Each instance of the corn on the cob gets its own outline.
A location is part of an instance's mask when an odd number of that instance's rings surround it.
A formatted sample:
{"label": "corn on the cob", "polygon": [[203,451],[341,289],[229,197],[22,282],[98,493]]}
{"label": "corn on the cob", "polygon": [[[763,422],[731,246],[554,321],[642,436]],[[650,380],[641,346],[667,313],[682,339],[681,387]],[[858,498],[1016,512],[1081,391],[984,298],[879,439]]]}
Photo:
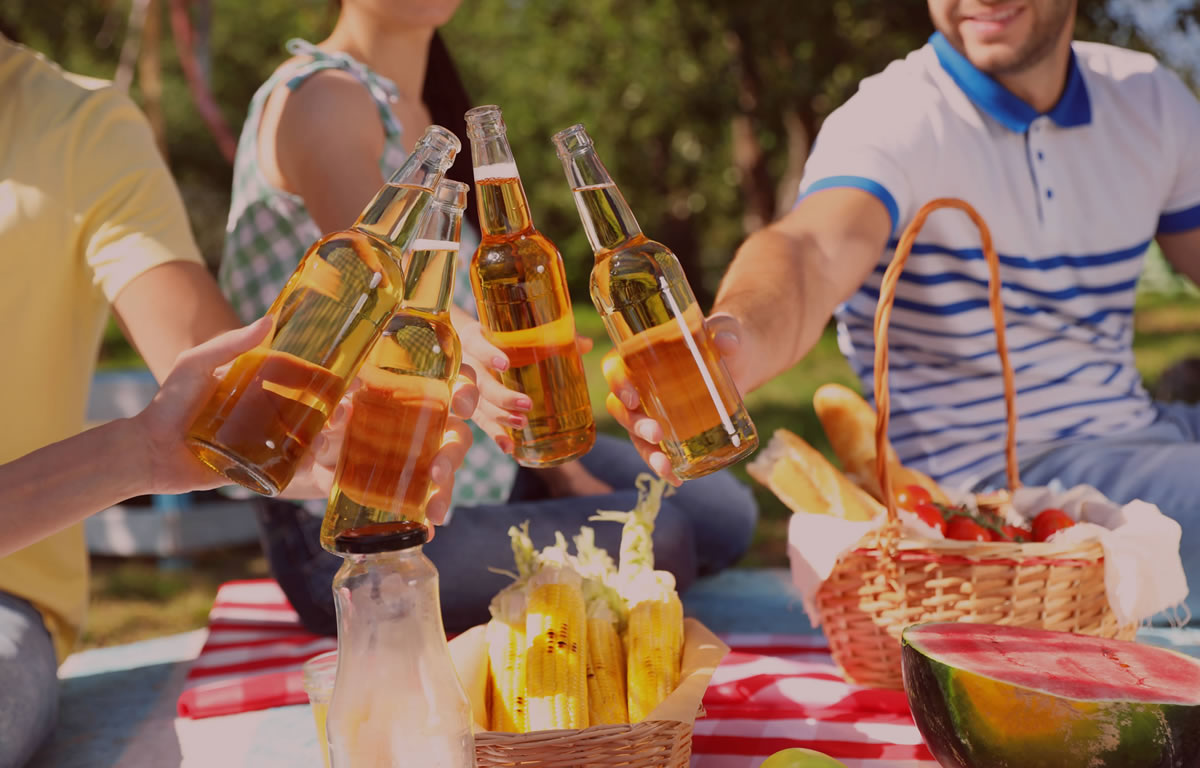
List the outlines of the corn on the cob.
{"label": "corn on the cob", "polygon": [[588,635],[587,678],[590,725],[615,724],[629,723],[626,689],[626,668],[623,644],[615,623],[615,616],[605,602],[595,602],[588,605],[587,631]]}
{"label": "corn on the cob", "polygon": [[588,727],[588,700],[586,674],[587,652],[587,621],[580,576],[568,564],[565,551],[558,548],[546,548],[539,557],[539,568],[529,580],[526,620],[527,643],[526,696],[529,730],[560,729],[579,729]]}
{"label": "corn on the cob", "polygon": [[627,679],[628,713],[631,723],[637,723],[644,719],[678,686],[683,644],[683,610],[670,573],[656,570],[651,578],[637,580],[646,584],[639,588],[644,590],[644,597],[635,601],[630,609],[627,631]]}
{"label": "corn on the cob", "polygon": [[489,728],[493,731],[521,733],[527,731],[526,674],[526,618],[524,589],[509,586],[492,600],[492,618],[485,629],[489,660]]}
{"label": "corn on the cob", "polygon": [[651,536],[666,488],[665,482],[642,474],[637,480],[639,497],[634,509],[628,512],[600,512],[597,518],[623,522],[618,571],[615,583],[628,609],[625,643],[627,662],[627,696],[629,721],[635,724],[646,718],[678,685],[683,642],[683,618],[682,605],[675,590],[674,577],[667,571],[655,571]]}

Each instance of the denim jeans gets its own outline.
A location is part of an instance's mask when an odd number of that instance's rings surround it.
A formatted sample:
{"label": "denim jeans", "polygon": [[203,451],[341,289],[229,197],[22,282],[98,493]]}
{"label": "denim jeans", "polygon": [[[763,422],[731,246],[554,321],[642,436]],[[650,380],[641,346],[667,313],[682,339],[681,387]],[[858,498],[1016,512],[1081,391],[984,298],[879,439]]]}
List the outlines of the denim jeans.
{"label": "denim jeans", "polygon": [[0,592],[0,768],[22,768],[55,728],[58,712],[58,698],[57,661],[52,641],[40,614],[27,601],[7,593]]}
{"label": "denim jeans", "polygon": [[[580,460],[589,472],[617,490],[601,496],[549,498],[535,474],[522,470],[507,504],[455,508],[451,522],[423,549],[439,571],[443,619],[448,631],[460,631],[487,620],[489,599],[509,582],[508,577],[489,571],[489,567],[514,570],[508,528],[528,520],[534,545],[539,548],[552,542],[555,530],[570,538],[583,524],[595,528],[597,544],[617,558],[621,528],[619,523],[588,521],[599,510],[630,510],[636,502],[635,477],[647,467],[628,441],[599,434],[592,450]],[[653,534],[656,567],[673,572],[681,593],[699,576],[716,572],[735,563],[748,549],[757,520],[757,507],[750,490],[725,471],[687,482],[664,500]],[[264,500],[259,509],[260,534],[271,570],[308,630],[321,634],[333,634],[337,631],[330,582],[343,559],[321,549],[318,539],[321,520],[296,505],[276,500]]]}
{"label": "denim jeans", "polygon": [[[1200,404],[1165,403],[1157,405],[1158,417],[1149,427],[1125,434],[1054,446],[1020,462],[1020,478],[1023,485],[1040,486],[1057,479],[1067,488],[1081,484],[1093,486],[1113,501],[1124,503],[1138,499],[1157,505],[1162,512],[1180,523],[1182,530],[1180,553],[1190,590],[1186,604],[1194,623],[1200,623]],[[1000,487],[1007,482],[1002,471],[986,479],[979,487]]]}

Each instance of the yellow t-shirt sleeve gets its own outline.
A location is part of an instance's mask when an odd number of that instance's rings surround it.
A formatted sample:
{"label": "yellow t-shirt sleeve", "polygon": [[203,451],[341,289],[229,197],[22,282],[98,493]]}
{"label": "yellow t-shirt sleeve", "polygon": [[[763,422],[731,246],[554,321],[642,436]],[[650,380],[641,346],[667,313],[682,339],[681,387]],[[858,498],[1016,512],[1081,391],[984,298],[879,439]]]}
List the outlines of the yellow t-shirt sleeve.
{"label": "yellow t-shirt sleeve", "polygon": [[68,148],[69,187],[77,226],[77,248],[92,271],[94,282],[111,302],[132,279],[156,266],[173,261],[204,262],[192,234],[183,201],[167,167],[157,149],[147,119],[129,98],[112,88],[103,88],[91,95],[79,109],[88,113],[78,115]]}

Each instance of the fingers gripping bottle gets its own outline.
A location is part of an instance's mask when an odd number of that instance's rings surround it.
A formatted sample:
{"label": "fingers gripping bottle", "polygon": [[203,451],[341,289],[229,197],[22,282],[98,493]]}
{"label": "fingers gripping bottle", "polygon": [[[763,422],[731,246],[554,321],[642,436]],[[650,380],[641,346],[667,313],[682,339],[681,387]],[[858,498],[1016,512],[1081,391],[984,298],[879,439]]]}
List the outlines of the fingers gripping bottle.
{"label": "fingers gripping bottle", "polygon": [[260,346],[237,357],[186,433],[187,446],[205,463],[229,479],[266,496],[275,496],[290,482],[300,462],[346,390],[368,352],[401,300],[403,276],[398,259],[408,250],[430,206],[433,190],[461,147],[459,140],[443,127],[431,125],[407,159],[349,229],[324,236],[309,249],[268,312],[274,319],[274,330]]}
{"label": "fingers gripping bottle", "polygon": [[345,558],[333,581],[338,628],[338,658],[336,676],[326,722],[331,768],[474,768],[475,759],[471,708],[449,652],[440,612],[437,571],[421,550],[428,533],[421,523],[395,522],[364,527],[339,535],[336,548]]}
{"label": "fingers gripping bottle", "polygon": [[700,477],[741,460],[757,447],[757,433],[737,390],[705,326],[703,315],[676,256],[664,245],[647,238],[596,153],[591,140],[581,124],[555,134],[554,143],[572,189],[578,211],[596,258],[590,281],[591,296],[646,412],[660,424],[665,434],[661,446],[681,480]]}
{"label": "fingers gripping bottle", "polygon": [[426,502],[431,489],[430,467],[443,439],[452,391],[461,361],[461,345],[449,317],[463,213],[467,200],[468,186],[445,178],[436,188],[429,215],[404,262],[404,290],[400,310],[393,316],[359,372],[361,386],[353,395],[351,413],[321,533],[321,544],[334,552],[340,534],[369,524],[398,521],[424,522]]}
{"label": "fingers gripping bottle", "polygon": [[466,112],[468,136],[471,144],[482,240],[471,262],[470,277],[485,338],[508,355],[510,367],[498,375],[503,386],[530,396],[533,406],[524,429],[510,429],[516,461],[526,467],[548,467],[578,458],[590,450],[596,434],[581,356],[575,344],[575,326],[562,260],[555,246],[532,226],[528,203],[506,135],[499,107],[481,106]]}

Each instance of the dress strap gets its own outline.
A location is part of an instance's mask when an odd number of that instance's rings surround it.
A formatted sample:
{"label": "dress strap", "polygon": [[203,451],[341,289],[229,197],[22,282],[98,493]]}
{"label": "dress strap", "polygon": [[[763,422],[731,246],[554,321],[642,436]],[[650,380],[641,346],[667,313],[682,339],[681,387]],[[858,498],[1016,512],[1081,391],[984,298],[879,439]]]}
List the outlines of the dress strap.
{"label": "dress strap", "polygon": [[390,106],[399,99],[399,92],[393,81],[375,73],[356,59],[343,52],[329,53],[306,41],[299,39],[291,39],[286,44],[287,51],[293,55],[310,57],[311,61],[302,64],[291,72],[286,84],[289,90],[294,90],[315,73],[328,69],[337,69],[348,72],[364,85],[375,102],[388,137],[398,135],[403,131]]}

